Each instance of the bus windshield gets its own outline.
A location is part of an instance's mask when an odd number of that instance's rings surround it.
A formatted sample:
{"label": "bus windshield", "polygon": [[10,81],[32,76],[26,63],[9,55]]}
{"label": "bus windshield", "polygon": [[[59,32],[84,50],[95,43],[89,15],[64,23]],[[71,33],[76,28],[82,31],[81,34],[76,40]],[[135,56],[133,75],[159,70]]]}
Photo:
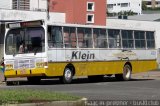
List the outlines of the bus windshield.
{"label": "bus windshield", "polygon": [[44,52],[45,42],[45,32],[43,27],[27,27],[25,28],[18,28],[9,30],[6,36],[5,43],[5,49],[6,55],[25,54],[23,53],[35,53],[35,54],[40,52]]}

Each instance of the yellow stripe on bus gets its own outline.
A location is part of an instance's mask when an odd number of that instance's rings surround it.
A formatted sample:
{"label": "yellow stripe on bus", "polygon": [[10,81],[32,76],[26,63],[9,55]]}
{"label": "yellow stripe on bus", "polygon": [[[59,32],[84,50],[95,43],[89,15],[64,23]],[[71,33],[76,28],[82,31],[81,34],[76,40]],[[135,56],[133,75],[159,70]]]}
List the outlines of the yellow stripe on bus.
{"label": "yellow stripe on bus", "polygon": [[[126,62],[127,61],[107,61],[105,62],[75,62],[71,63],[75,68],[75,76],[79,76],[96,75],[115,74],[119,74],[123,72],[123,68]],[[15,77],[20,76],[18,77],[36,76],[45,76],[43,75],[50,76],[62,76],[63,74],[63,72],[68,63],[68,62],[59,62],[55,63],[48,63],[48,67],[47,69],[41,68],[37,68],[30,70],[31,69],[26,69],[26,72],[23,73],[23,70],[11,70],[5,71],[5,76],[8,77]],[[156,60],[145,60],[143,61],[130,61],[132,69],[132,73],[142,72],[152,70],[157,68],[157,64]]]}

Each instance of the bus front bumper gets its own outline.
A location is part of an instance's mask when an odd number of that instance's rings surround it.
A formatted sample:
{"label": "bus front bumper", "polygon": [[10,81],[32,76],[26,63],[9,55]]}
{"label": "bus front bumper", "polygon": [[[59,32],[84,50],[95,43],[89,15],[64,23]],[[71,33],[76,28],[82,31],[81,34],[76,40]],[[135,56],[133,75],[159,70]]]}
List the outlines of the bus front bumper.
{"label": "bus front bumper", "polygon": [[33,69],[19,69],[15,70],[13,69],[7,70],[4,72],[4,76],[7,78],[21,77],[37,76],[45,76],[46,75],[45,71],[46,73],[46,69],[44,68],[37,68]]}

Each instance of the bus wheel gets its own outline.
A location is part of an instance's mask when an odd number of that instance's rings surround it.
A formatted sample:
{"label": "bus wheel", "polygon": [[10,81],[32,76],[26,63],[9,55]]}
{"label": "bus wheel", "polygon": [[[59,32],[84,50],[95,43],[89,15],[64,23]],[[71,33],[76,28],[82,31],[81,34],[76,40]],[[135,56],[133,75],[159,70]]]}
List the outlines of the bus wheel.
{"label": "bus wheel", "polygon": [[38,77],[27,77],[28,82],[31,84],[40,84],[41,79]]}
{"label": "bus wheel", "polygon": [[72,72],[71,68],[66,67],[64,71],[64,73],[62,77],[60,77],[60,81],[65,84],[68,84],[72,82],[73,76],[73,70]]}
{"label": "bus wheel", "polygon": [[12,81],[6,81],[6,86],[10,86],[14,84],[13,83]]}
{"label": "bus wheel", "polygon": [[102,75],[96,75],[92,76],[88,76],[89,81],[94,82],[98,82],[103,81],[104,76]]}
{"label": "bus wheel", "polygon": [[126,64],[123,69],[123,74],[115,74],[116,79],[122,81],[128,81],[132,78],[131,77],[132,70],[130,65]]}

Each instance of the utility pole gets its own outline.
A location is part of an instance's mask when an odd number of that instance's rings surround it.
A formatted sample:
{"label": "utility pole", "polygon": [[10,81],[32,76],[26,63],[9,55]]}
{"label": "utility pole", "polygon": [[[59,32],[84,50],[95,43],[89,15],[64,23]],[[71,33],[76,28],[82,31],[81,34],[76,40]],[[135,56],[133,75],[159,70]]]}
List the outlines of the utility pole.
{"label": "utility pole", "polygon": [[47,4],[46,2],[47,6],[47,20],[51,19],[50,18],[49,14],[49,10],[50,0],[47,0]]}

